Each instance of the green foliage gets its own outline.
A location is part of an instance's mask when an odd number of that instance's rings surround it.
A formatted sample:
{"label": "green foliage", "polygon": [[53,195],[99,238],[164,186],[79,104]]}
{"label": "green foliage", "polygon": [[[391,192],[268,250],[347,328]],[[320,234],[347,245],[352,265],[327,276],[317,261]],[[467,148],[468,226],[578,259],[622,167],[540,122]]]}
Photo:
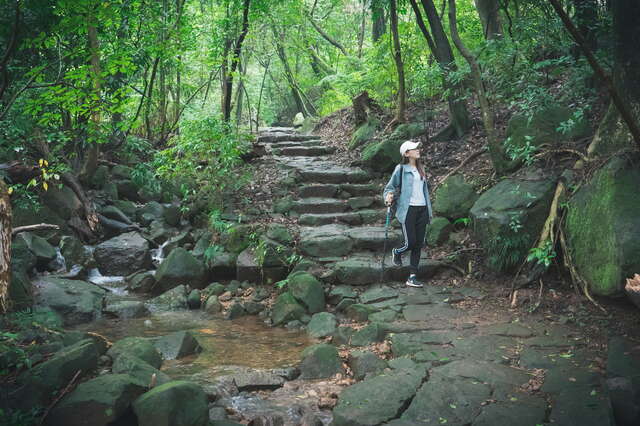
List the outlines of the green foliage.
{"label": "green foliage", "polygon": [[34,426],[40,424],[41,408],[34,407],[30,411],[26,412],[21,411],[17,410],[4,410],[0,407],[0,424],[7,426]]}
{"label": "green foliage", "polygon": [[486,247],[488,255],[487,261],[492,268],[499,271],[506,272],[511,270],[519,264],[525,257],[529,248],[530,238],[528,234],[522,232],[510,230],[499,235],[493,240],[489,241]]}
{"label": "green foliage", "polygon": [[526,261],[531,262],[535,261],[537,265],[542,265],[547,269],[551,264],[556,255],[553,244],[551,240],[546,240],[542,247],[537,247],[531,248],[528,256]]}
{"label": "green foliage", "polygon": [[196,200],[200,202],[204,201],[212,207],[223,205],[223,197],[225,190],[235,190],[246,183],[245,179],[239,178],[236,169],[242,164],[241,155],[250,149],[250,139],[249,135],[233,131],[229,125],[212,116],[201,120],[188,121],[183,124],[181,137],[172,139],[169,147],[158,152],[155,156],[153,162],[157,175],[165,179],[180,182],[187,202]]}
{"label": "green foliage", "polygon": [[511,160],[517,160],[522,161],[528,166],[532,164],[535,160],[534,154],[538,151],[538,147],[537,147],[531,143],[533,138],[529,135],[525,135],[525,145],[521,146],[513,143],[510,137],[505,140],[505,149],[507,154]]}

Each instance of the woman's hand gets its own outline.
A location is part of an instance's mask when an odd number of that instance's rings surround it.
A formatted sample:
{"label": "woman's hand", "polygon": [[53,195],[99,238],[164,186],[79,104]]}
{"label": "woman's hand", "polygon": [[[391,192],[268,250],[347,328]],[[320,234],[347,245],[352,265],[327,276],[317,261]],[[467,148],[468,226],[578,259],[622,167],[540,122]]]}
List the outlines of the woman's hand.
{"label": "woman's hand", "polygon": [[386,206],[390,206],[393,202],[394,194],[393,192],[388,192],[385,198],[385,204]]}

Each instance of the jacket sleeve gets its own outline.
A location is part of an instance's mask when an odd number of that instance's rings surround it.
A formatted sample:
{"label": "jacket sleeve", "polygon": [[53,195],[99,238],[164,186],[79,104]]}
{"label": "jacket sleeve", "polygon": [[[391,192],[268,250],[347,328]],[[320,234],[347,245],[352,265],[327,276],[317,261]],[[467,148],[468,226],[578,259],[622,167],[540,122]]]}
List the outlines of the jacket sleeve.
{"label": "jacket sleeve", "polygon": [[400,176],[401,166],[397,165],[388,182],[384,189],[383,194],[383,202],[389,192],[394,192],[396,199],[399,195],[398,193],[400,189]]}

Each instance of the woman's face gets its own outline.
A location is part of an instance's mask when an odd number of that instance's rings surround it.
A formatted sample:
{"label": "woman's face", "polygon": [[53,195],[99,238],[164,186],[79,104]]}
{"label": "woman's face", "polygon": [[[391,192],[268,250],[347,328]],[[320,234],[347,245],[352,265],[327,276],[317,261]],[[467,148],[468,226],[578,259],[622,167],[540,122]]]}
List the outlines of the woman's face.
{"label": "woman's face", "polygon": [[420,149],[418,148],[410,150],[409,150],[405,152],[405,157],[410,158],[419,159],[420,157]]}

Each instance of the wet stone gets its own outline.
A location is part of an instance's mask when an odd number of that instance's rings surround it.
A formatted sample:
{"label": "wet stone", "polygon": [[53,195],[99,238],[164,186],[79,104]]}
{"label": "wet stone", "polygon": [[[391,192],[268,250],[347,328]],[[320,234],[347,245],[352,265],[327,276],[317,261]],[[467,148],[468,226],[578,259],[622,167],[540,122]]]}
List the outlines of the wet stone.
{"label": "wet stone", "polygon": [[351,338],[355,332],[353,328],[344,326],[346,327],[337,327],[335,333],[334,331],[332,343],[339,345],[349,345]]}
{"label": "wet stone", "polygon": [[366,291],[360,295],[360,301],[365,304],[378,302],[389,299],[395,298],[399,295],[398,291],[387,287],[380,287],[376,288],[372,288]]}
{"label": "wet stone", "polygon": [[327,312],[321,312],[313,315],[310,321],[307,326],[307,331],[311,337],[318,338],[324,337],[328,336],[333,335],[336,330],[337,322],[335,315]]}
{"label": "wet stone", "polygon": [[348,363],[353,372],[354,379],[358,380],[362,380],[368,375],[375,375],[381,373],[388,366],[387,362],[380,358],[374,353],[370,351],[352,351],[349,356]]}
{"label": "wet stone", "polygon": [[405,404],[411,399],[422,382],[424,377],[408,371],[400,370],[391,373],[369,378],[342,391],[337,404],[333,411],[334,418],[332,424],[336,426],[351,425],[378,425],[395,418]]}
{"label": "wet stone", "polygon": [[191,331],[179,331],[168,335],[157,338],[154,342],[155,347],[164,359],[177,359],[201,352],[203,349]]}
{"label": "wet stone", "polygon": [[371,307],[361,304],[353,304],[346,309],[345,313],[348,318],[355,321],[362,322],[367,321],[369,315],[372,311]]}
{"label": "wet stone", "polygon": [[302,355],[303,359],[299,367],[302,379],[315,379],[328,378],[338,373],[344,374],[342,363],[337,350],[334,346],[326,344],[320,344],[309,347],[304,350]]}
{"label": "wet stone", "polygon": [[249,370],[249,371],[238,373],[232,376],[239,391],[273,390],[279,388],[284,384],[285,380],[284,378],[271,372],[256,370]]}
{"label": "wet stone", "polygon": [[497,336],[473,336],[454,340],[453,344],[458,355],[484,361],[508,362],[518,343],[512,338]]}
{"label": "wet stone", "polygon": [[487,426],[506,425],[514,423],[517,418],[517,423],[521,425],[542,425],[545,421],[547,405],[545,399],[532,397],[524,394],[517,394],[507,401],[502,401],[484,406],[480,414],[473,422],[473,426]]}
{"label": "wet stone", "polygon": [[342,312],[348,309],[348,308],[356,303],[355,299],[346,298],[344,299],[343,299],[338,303],[336,307],[336,311],[341,312]]}
{"label": "wet stone", "polygon": [[369,345],[373,343],[382,341],[386,333],[378,323],[372,323],[359,330],[352,336],[350,344],[353,346],[365,346]]}
{"label": "wet stone", "polygon": [[231,320],[238,318],[247,314],[247,313],[243,306],[240,302],[235,302],[231,304],[226,313],[225,318]]}
{"label": "wet stone", "polygon": [[351,286],[343,285],[338,285],[333,288],[328,295],[328,299],[331,304],[338,304],[342,299],[347,298],[356,298],[357,294]]}
{"label": "wet stone", "polygon": [[398,315],[398,313],[391,309],[386,309],[369,315],[369,321],[374,322],[387,323],[395,320]]}
{"label": "wet stone", "polygon": [[586,388],[574,389],[552,395],[552,408],[549,417],[550,422],[554,424],[572,426],[614,426],[616,423],[613,417],[608,395],[599,388]]}
{"label": "wet stone", "polygon": [[460,315],[459,311],[447,305],[431,305],[427,307],[419,305],[408,305],[403,310],[403,315],[407,321],[427,321],[431,319],[448,320],[452,320],[456,318]]}

